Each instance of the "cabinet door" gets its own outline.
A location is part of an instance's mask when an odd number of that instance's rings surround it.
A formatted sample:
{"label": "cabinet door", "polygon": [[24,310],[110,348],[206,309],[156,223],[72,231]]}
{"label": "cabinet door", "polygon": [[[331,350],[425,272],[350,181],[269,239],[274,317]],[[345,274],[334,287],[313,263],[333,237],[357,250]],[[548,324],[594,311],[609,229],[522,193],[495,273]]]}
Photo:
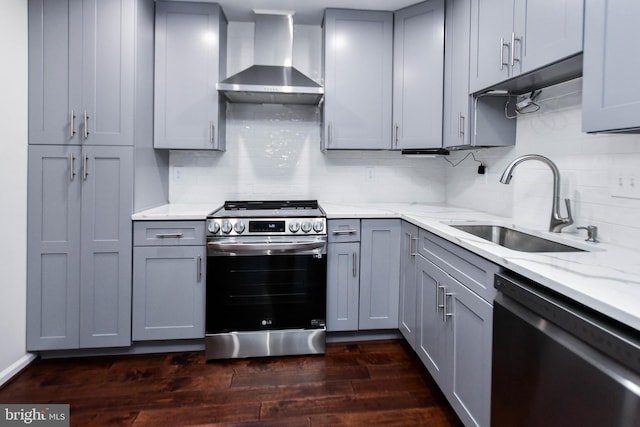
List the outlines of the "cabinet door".
{"label": "cabinet door", "polygon": [[101,347],[130,345],[131,329],[131,281],[132,227],[131,223],[133,178],[133,149],[129,147],[97,147],[84,147],[82,158],[82,194],[81,243],[82,249],[81,262],[80,347]]}
{"label": "cabinet door", "polygon": [[77,112],[76,122],[83,144],[100,145],[133,145],[134,62],[134,0],[82,0],[83,25],[82,32],[82,81],[73,82],[74,85],[82,84],[82,110]]}
{"label": "cabinet door", "polygon": [[154,148],[217,150],[224,150],[224,135],[219,128],[219,100],[216,84],[222,76],[220,67],[225,61],[220,62],[220,44],[226,42],[224,27],[226,23],[219,7],[214,4],[199,4],[157,1],[156,6],[155,58]]}
{"label": "cabinet door", "polygon": [[418,227],[403,221],[402,226],[400,261],[401,262],[400,277],[399,310],[399,318],[398,325],[401,333],[414,349],[416,341],[417,295],[417,249]]}
{"label": "cabinet door", "polygon": [[361,220],[361,270],[360,293],[359,330],[378,329],[398,329],[400,262],[399,256],[401,231],[399,218],[390,220]]}
{"label": "cabinet door", "polygon": [[430,0],[398,11],[394,14],[394,45],[393,98],[394,148],[442,148],[443,81],[444,59],[444,0]]}
{"label": "cabinet door", "polygon": [[468,131],[470,122],[469,111],[469,62],[471,7],[471,0],[447,0],[446,29],[444,93],[443,143],[444,147],[470,145],[471,139]]}
{"label": "cabinet door", "polygon": [[327,261],[327,313],[326,318],[328,331],[358,331],[359,293],[360,271],[359,267],[360,245],[359,241],[350,243],[332,243],[328,244]]}
{"label": "cabinet door", "polygon": [[28,249],[27,288],[27,351],[79,348],[79,336],[80,240],[80,207],[81,179],[79,173],[80,155],[78,147],[51,146],[29,146],[28,183],[28,224],[27,235]]}
{"label": "cabinet door", "polygon": [[392,66],[393,14],[389,12],[376,12],[330,9],[325,12],[324,29],[324,75],[325,87],[323,144],[325,149],[390,149],[392,138],[391,124],[392,118]]}
{"label": "cabinet door", "polygon": [[446,395],[450,389],[448,378],[448,370],[451,364],[450,360],[453,356],[450,347],[446,347],[447,337],[451,335],[450,323],[443,321],[443,293],[450,277],[434,264],[421,256],[417,256],[417,264],[418,308],[416,352],[427,369]]}
{"label": "cabinet door", "polygon": [[28,9],[29,31],[29,44],[28,48],[29,64],[28,84],[29,112],[28,124],[30,144],[79,144],[80,136],[72,122],[78,123],[81,112],[81,58],[82,40],[81,33],[82,11],[80,0],[29,0]]}
{"label": "cabinet door", "polygon": [[582,129],[586,132],[594,132],[618,130],[640,129],[640,86],[637,79],[640,74],[640,46],[637,42],[638,29],[635,18],[640,17],[640,2],[629,0],[623,1],[603,0],[599,1],[587,0],[585,7],[583,84],[583,106]]}
{"label": "cabinet door", "polygon": [[133,340],[154,340],[204,338],[205,276],[206,248],[202,246],[170,246],[168,247],[134,247],[133,306]]}
{"label": "cabinet door", "polygon": [[448,338],[452,351],[450,355],[453,364],[452,369],[452,398],[451,403],[464,425],[490,426],[491,364],[493,307],[486,301],[455,280],[450,280],[451,287],[448,289],[447,312],[451,315],[447,321],[452,323],[453,327],[452,333]]}
{"label": "cabinet door", "polygon": [[530,0],[515,0],[514,20],[514,27],[516,42],[514,49],[514,74],[525,73],[582,52],[583,44],[583,19],[584,5],[582,0],[558,0],[551,2],[545,2]]}
{"label": "cabinet door", "polygon": [[474,93],[491,86],[510,77],[511,41],[513,30],[513,0],[483,0],[472,2],[470,68],[470,91]]}

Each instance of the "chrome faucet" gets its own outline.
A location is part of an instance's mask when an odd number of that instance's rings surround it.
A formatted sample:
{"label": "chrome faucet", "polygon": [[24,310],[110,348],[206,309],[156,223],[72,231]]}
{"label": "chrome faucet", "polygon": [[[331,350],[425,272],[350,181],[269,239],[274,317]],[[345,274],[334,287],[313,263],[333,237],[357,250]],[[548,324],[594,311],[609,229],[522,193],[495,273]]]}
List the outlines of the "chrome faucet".
{"label": "chrome faucet", "polygon": [[543,156],[535,154],[528,154],[517,158],[509,164],[501,176],[500,181],[503,184],[509,184],[512,178],[513,171],[516,166],[521,163],[528,160],[537,160],[546,164],[553,171],[553,199],[552,212],[550,222],[549,231],[557,233],[560,233],[563,228],[573,224],[573,220],[570,205],[570,201],[567,197],[565,201],[567,212],[567,217],[562,217],[560,213],[559,201],[560,183],[560,174],[556,165],[549,159]]}

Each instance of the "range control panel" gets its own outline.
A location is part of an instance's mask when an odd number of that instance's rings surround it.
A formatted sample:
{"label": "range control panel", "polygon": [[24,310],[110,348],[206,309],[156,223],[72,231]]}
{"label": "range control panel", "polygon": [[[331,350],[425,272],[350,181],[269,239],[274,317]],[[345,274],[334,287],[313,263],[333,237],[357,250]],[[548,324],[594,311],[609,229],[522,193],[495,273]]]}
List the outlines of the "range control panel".
{"label": "range control panel", "polygon": [[208,235],[223,236],[256,235],[326,235],[326,218],[259,218],[255,219],[245,218],[215,218],[207,220],[207,225]]}

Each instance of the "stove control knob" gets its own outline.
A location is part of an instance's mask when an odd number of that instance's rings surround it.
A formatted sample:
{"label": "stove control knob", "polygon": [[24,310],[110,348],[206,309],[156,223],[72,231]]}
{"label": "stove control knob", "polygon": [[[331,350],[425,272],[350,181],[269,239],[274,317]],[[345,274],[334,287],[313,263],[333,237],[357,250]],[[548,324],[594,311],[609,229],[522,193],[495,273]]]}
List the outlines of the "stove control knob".
{"label": "stove control knob", "polygon": [[244,223],[240,222],[236,222],[234,226],[234,230],[237,234],[241,234],[245,229],[245,227]]}
{"label": "stove control knob", "polygon": [[289,230],[293,233],[295,233],[299,231],[300,229],[300,223],[296,221],[295,222],[291,222],[289,225]]}
{"label": "stove control knob", "polygon": [[230,222],[226,220],[225,219],[222,223],[221,229],[224,234],[227,234],[231,232],[232,228],[232,226]]}
{"label": "stove control knob", "polygon": [[313,228],[315,232],[319,233],[323,231],[324,227],[324,226],[323,222],[316,222],[313,224]]}
{"label": "stove control knob", "polygon": [[220,224],[217,222],[210,221],[208,224],[208,231],[214,234],[218,233],[220,229]]}
{"label": "stove control knob", "polygon": [[301,226],[302,231],[305,233],[311,232],[312,226],[311,222],[303,222]]}

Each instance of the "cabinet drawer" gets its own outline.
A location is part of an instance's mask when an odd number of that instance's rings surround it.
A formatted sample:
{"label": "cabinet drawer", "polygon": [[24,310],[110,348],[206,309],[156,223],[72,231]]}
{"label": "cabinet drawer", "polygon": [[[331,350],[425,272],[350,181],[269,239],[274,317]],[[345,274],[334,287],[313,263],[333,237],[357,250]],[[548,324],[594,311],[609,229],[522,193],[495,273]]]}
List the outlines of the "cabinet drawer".
{"label": "cabinet drawer", "polygon": [[493,286],[494,274],[501,271],[501,267],[450,242],[424,230],[420,229],[419,232],[418,253],[438,266],[450,275],[490,303],[492,303],[496,292]]}
{"label": "cabinet drawer", "polygon": [[205,245],[205,221],[134,221],[134,246],[165,246],[188,245]]}
{"label": "cabinet drawer", "polygon": [[331,243],[336,242],[355,242],[360,241],[360,219],[332,219],[327,222],[328,241]]}

